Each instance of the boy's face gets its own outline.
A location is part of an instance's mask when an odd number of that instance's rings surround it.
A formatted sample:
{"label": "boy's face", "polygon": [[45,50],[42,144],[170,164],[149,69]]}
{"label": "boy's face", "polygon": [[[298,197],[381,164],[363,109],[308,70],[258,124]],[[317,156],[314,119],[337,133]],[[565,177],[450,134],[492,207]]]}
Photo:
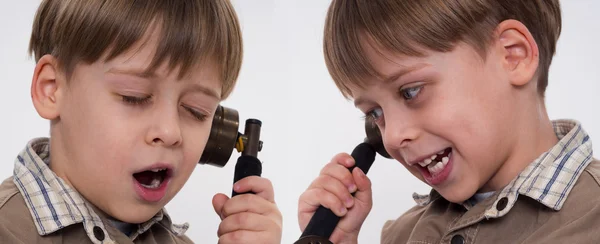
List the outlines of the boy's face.
{"label": "boy's face", "polygon": [[97,62],[90,65],[81,64],[76,66],[72,76],[67,85],[57,91],[60,100],[58,104],[60,114],[53,127],[52,161],[61,162],[51,166],[58,176],[63,178],[87,199],[112,217],[131,223],[138,223],[148,220],[173,198],[188,179],[202,154],[209,135],[213,114],[220,100],[221,86],[217,70],[206,64],[194,68],[179,81],[177,69],[169,73],[163,64],[152,77],[139,75],[150,63],[156,43],[151,39],[140,49],[135,49],[107,62]]}
{"label": "boy's face", "polygon": [[489,52],[485,62],[469,45],[459,43],[453,51],[445,53],[427,52],[425,57],[390,56],[383,58],[373,48],[367,47],[367,55],[376,70],[388,78],[398,73],[403,75],[384,81],[374,78],[363,88],[351,89],[357,107],[369,116],[373,117],[380,129],[386,149],[395,159],[399,161],[415,176],[430,185],[451,202],[460,202],[466,200],[481,188],[482,191],[495,190],[491,179],[507,159],[517,133],[508,127],[514,119],[512,111],[516,111],[517,102],[511,100],[514,88],[509,81],[500,55],[501,51],[493,50]]}

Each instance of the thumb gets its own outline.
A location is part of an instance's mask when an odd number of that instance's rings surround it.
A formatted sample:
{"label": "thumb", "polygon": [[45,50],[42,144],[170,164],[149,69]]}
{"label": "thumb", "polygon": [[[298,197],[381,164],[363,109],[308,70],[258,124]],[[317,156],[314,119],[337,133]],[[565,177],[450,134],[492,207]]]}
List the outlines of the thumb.
{"label": "thumb", "polygon": [[224,215],[223,217],[222,212],[223,207],[229,198],[225,195],[221,193],[219,193],[214,196],[212,200],[213,207],[216,213],[220,218],[222,220],[224,219]]}
{"label": "thumb", "polygon": [[352,174],[357,187],[357,191],[355,195],[355,200],[356,200],[364,206],[370,208],[372,204],[372,191],[371,182],[360,168],[356,167],[355,169],[354,167]]}

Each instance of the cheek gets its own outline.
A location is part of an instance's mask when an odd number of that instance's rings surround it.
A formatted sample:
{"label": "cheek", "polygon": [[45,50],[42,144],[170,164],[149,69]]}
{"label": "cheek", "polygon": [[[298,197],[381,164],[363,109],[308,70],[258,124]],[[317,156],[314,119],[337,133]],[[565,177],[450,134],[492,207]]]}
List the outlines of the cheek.
{"label": "cheek", "polygon": [[206,121],[199,125],[187,125],[182,128],[183,144],[184,163],[186,168],[191,168],[195,167],[204,151],[205,147],[207,143],[210,132],[211,123]]}
{"label": "cheek", "polygon": [[120,169],[125,165],[124,162],[130,162],[133,149],[136,144],[134,140],[140,140],[138,136],[142,127],[136,117],[128,117],[121,111],[115,102],[105,98],[80,96],[76,103],[72,102],[68,124],[64,126],[70,130],[66,139],[69,140],[69,148],[75,148],[72,152],[79,152],[78,159],[82,161],[81,164],[101,171],[108,169]]}
{"label": "cheek", "polygon": [[494,108],[495,100],[493,96],[488,96],[486,92],[480,89],[480,87],[472,84],[468,81],[461,81],[446,87],[444,92],[439,92],[432,100],[432,106],[429,106],[426,118],[422,118],[423,123],[429,128],[433,130],[431,132],[454,146],[460,155],[469,161],[476,162],[489,157],[485,156],[494,154],[494,146],[497,142],[498,132],[493,129],[501,127],[496,118],[498,111]]}

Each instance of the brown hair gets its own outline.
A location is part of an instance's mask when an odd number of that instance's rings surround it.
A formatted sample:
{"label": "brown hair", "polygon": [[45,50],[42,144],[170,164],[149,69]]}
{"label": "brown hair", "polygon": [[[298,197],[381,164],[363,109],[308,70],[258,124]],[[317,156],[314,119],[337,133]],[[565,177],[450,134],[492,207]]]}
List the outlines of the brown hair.
{"label": "brown hair", "polygon": [[494,30],[500,22],[509,19],[514,19],[523,23],[532,34],[540,50],[540,65],[537,72],[539,79],[537,87],[542,97],[548,84],[548,72],[561,30],[561,14],[558,0],[388,0],[333,0],[327,15],[324,34],[324,51],[327,67],[334,81],[345,97],[352,96],[349,86],[354,85],[362,88],[366,77],[382,77],[373,68],[365,54],[361,37],[368,37],[371,42],[384,50],[411,56],[423,56],[423,49],[441,52],[451,51],[457,42],[463,41],[474,47],[483,58],[492,39]]}
{"label": "brown hair", "polygon": [[168,66],[171,70],[179,66],[179,77],[183,76],[195,65],[206,59],[214,61],[220,72],[222,83],[222,99],[226,98],[231,92],[238,76],[242,60],[242,42],[239,23],[235,12],[229,0],[180,0],[176,1],[154,0],[133,1],[123,0],[44,0],[39,8],[34,21],[29,48],[29,52],[35,55],[36,63],[43,56],[47,54],[53,55],[58,61],[60,67],[69,75],[78,62],[92,63],[105,56],[107,61],[125,52],[142,38],[152,23],[159,23],[163,26],[157,26],[161,31],[155,56],[146,72],[151,72],[159,66],[168,58]]}

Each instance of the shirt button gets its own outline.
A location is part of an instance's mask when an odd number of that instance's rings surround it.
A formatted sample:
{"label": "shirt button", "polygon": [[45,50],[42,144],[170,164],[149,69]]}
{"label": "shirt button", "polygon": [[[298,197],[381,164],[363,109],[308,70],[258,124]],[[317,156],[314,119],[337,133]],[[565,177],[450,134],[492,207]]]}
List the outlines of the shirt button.
{"label": "shirt button", "polygon": [[464,244],[464,237],[460,235],[455,235],[451,240],[451,244]]}
{"label": "shirt button", "polygon": [[99,240],[99,241],[103,241],[105,239],[105,235],[103,230],[100,227],[96,226],[93,229],[93,231],[95,238]]}
{"label": "shirt button", "polygon": [[508,203],[508,198],[506,197],[502,197],[504,198],[501,198],[498,202],[496,206],[496,209],[499,211],[501,211],[505,209]]}

